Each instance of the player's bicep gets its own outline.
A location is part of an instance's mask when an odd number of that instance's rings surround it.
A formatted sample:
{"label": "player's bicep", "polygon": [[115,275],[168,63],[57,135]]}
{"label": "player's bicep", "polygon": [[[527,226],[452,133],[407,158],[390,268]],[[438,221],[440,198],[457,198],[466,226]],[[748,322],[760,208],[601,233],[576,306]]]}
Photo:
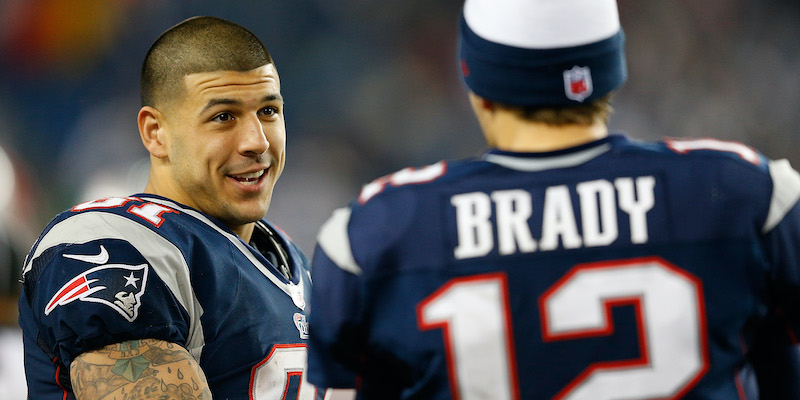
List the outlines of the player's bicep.
{"label": "player's bicep", "polygon": [[212,398],[203,372],[197,362],[184,347],[167,341],[152,339],[140,339],[121,342],[83,353],[74,359],[70,367],[70,378],[75,395],[78,400],[95,400],[121,398],[151,399],[174,398],[208,399]]}

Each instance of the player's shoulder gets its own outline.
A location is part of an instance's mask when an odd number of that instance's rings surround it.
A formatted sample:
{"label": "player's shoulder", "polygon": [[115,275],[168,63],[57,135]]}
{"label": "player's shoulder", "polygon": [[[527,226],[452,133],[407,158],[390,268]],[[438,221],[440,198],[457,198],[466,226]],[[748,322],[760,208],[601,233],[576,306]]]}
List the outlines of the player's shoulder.
{"label": "player's shoulder", "polygon": [[623,140],[614,147],[614,161],[622,160],[624,164],[633,170],[660,170],[662,175],[680,183],[683,187],[712,186],[725,188],[731,193],[735,192],[745,196],[757,196],[770,191],[773,182],[791,168],[786,161],[773,161],[755,148],[741,142],[711,138],[674,138],[668,137],[657,141]]}
{"label": "player's shoulder", "polygon": [[477,158],[468,158],[457,160],[441,160],[427,165],[404,168],[376,179],[363,186],[355,201],[355,206],[361,206],[374,201],[390,201],[394,198],[424,193],[425,191],[441,187],[472,173],[478,168],[489,166]]}
{"label": "player's shoulder", "polygon": [[334,256],[344,250],[349,255],[351,246],[377,248],[387,246],[403,235],[406,230],[418,218],[421,211],[429,212],[433,208],[420,206],[427,201],[434,201],[438,198],[435,194],[477,167],[481,162],[472,158],[459,160],[441,160],[424,166],[404,168],[376,179],[364,185],[355,199],[347,206],[334,210],[332,214],[322,226],[316,240],[330,256]]}
{"label": "player's shoulder", "polygon": [[195,219],[188,215],[189,208],[161,197],[149,195],[137,195],[122,197],[109,197],[83,202],[73,206],[57,215],[42,232],[42,236],[54,235],[61,230],[70,232],[65,240],[79,241],[87,237],[96,237],[109,229],[102,228],[121,228],[125,226],[140,226],[144,228],[148,228],[156,234],[164,234],[168,231],[165,225],[171,225],[191,223]]}
{"label": "player's shoulder", "polygon": [[[161,247],[178,248],[192,240],[188,235],[196,235],[200,221],[188,214],[193,211],[159,197],[129,196],[127,197],[109,197],[80,203],[58,214],[44,229],[32,247],[25,262],[27,270],[33,260],[45,253],[60,252],[67,248],[92,242],[121,241],[130,243],[134,249],[144,250]],[[187,225],[191,225],[196,229],[181,229]]]}
{"label": "player's shoulder", "polygon": [[680,185],[691,188],[707,188],[716,194],[716,201],[726,201],[730,206],[747,205],[741,209],[751,211],[765,218],[764,229],[769,230],[800,198],[800,176],[787,159],[771,159],[755,148],[741,142],[709,138],[665,138],[656,142],[643,142],[629,141],[627,145],[620,147],[620,152],[637,152],[646,156],[647,162],[660,165],[665,174],[673,177]]}
{"label": "player's shoulder", "polygon": [[656,141],[627,140],[617,147],[618,152],[635,152],[649,157],[653,157],[655,161],[665,161],[676,165],[682,163],[687,165],[701,163],[709,167],[736,167],[758,171],[767,172],[770,160],[755,148],[741,142],[711,138],[666,137]]}
{"label": "player's shoulder", "polygon": [[384,228],[391,225],[393,234],[398,234],[420,217],[420,213],[429,213],[438,208],[431,204],[440,198],[439,194],[447,191],[467,176],[474,176],[475,170],[490,165],[476,158],[456,160],[444,160],[418,167],[408,167],[378,178],[363,186],[358,195],[347,208],[352,214],[352,218],[348,218],[351,226],[355,224],[360,231],[367,232],[378,230],[384,234],[388,234]]}

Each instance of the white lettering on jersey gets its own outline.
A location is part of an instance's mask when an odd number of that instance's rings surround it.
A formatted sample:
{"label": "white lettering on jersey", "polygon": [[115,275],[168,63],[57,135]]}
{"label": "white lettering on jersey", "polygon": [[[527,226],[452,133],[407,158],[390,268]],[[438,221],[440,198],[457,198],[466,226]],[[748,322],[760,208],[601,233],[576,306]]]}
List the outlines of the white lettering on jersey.
{"label": "white lettering on jersey", "polygon": [[605,179],[579,183],[576,187],[580,200],[580,210],[582,218],[583,236],[584,245],[588,247],[609,245],[618,238],[618,229],[614,186]]}
{"label": "white lettering on jersey", "polygon": [[573,209],[568,188],[565,184],[560,186],[548,187],[545,192],[544,211],[542,225],[542,237],[540,243],[541,250],[554,250],[558,247],[560,237],[564,248],[572,249],[580,247],[582,242],[578,232]]}
{"label": "white lettering on jersey", "polygon": [[634,180],[631,178],[619,178],[615,180],[615,185],[619,194],[619,203],[620,209],[627,213],[629,217],[632,243],[639,244],[648,242],[648,236],[646,214],[655,204],[654,196],[655,178],[651,176],[645,176],[643,177],[638,177],[635,182],[636,190],[634,196]]}
{"label": "white lettering on jersey", "polygon": [[532,216],[532,203],[530,194],[524,190],[518,189],[516,190],[510,190],[493,192],[491,198],[495,202],[498,225],[498,237],[499,253],[502,255],[512,254],[516,252],[519,245],[519,251],[525,253],[536,251],[536,243],[532,236],[527,224],[527,220]]}
{"label": "white lettering on jersey", "polygon": [[492,212],[491,207],[491,200],[489,196],[481,192],[468,193],[456,195],[451,198],[451,204],[456,207],[457,225],[459,242],[454,251],[456,259],[469,258],[483,256],[489,253],[493,247],[492,226],[489,220]]}
{"label": "white lettering on jersey", "polygon": [[655,205],[655,179],[652,175],[634,178],[628,177],[617,178],[613,182],[602,179],[578,183],[573,190],[578,199],[577,207],[573,203],[573,194],[567,185],[546,187],[542,206],[541,235],[538,241],[533,237],[530,225],[534,204],[531,194],[523,189],[498,190],[490,193],[474,192],[452,195],[450,203],[455,207],[458,241],[453,253],[457,260],[484,256],[490,253],[496,246],[500,255],[585,247],[604,246],[614,243],[620,236],[618,210],[628,215],[631,242],[635,244],[645,243],[649,240],[647,214]]}

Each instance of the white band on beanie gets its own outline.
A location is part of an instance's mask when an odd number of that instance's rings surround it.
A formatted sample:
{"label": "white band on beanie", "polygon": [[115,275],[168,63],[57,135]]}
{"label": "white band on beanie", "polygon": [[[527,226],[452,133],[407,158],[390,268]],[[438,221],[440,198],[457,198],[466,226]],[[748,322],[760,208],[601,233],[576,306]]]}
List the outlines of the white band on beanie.
{"label": "white band on beanie", "polygon": [[504,45],[532,49],[546,49],[578,46],[606,39],[616,34],[620,29],[620,24],[616,0],[466,0],[464,7],[464,17],[471,30],[484,39]]}

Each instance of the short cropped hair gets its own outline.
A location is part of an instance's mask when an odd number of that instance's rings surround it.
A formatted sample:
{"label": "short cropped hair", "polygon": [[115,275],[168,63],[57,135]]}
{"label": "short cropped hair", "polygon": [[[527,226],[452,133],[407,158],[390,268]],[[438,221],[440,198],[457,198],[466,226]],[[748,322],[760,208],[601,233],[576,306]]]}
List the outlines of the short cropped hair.
{"label": "short cropped hair", "polygon": [[262,42],[252,32],[237,24],[217,17],[201,16],[188,19],[167,30],[153,43],[144,59],[141,74],[141,98],[142,106],[156,107],[169,101],[184,90],[183,77],[193,73],[220,71],[247,71],[273,63],[271,56]]}
{"label": "short cropped hair", "polygon": [[539,107],[526,107],[498,104],[498,106],[515,113],[521,118],[527,121],[542,123],[552,126],[577,125],[591,125],[597,121],[601,121],[607,124],[613,110],[611,103],[612,93],[586,104],[567,106]]}

